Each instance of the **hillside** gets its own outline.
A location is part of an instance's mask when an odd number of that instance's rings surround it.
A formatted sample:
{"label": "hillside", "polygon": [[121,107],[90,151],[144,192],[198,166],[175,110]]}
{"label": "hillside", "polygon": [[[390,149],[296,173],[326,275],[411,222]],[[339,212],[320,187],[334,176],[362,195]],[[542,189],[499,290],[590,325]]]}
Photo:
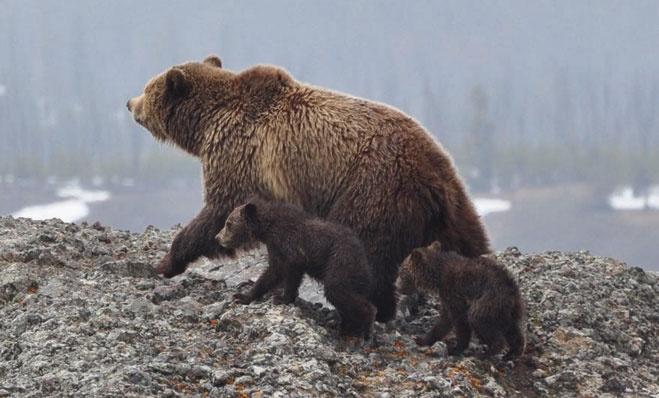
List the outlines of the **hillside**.
{"label": "hillside", "polygon": [[[230,301],[236,284],[257,274],[266,261],[261,251],[246,253],[233,260],[215,261],[201,260],[186,273],[169,281],[154,275],[152,267],[165,252],[176,231],[151,228],[140,234],[118,231],[99,225],[75,225],[53,220],[41,222],[0,216],[0,396],[146,396],[357,396],[402,397],[463,395],[468,396],[655,396],[659,394],[658,371],[659,285],[656,275],[608,258],[590,256],[587,252],[523,254],[513,247],[496,255],[518,277],[528,308],[527,354],[517,363],[503,363],[496,359],[481,360],[471,356],[447,358],[443,342],[422,350],[416,347],[411,337],[430,327],[437,314],[435,301],[430,300],[414,318],[405,311],[390,325],[376,325],[376,341],[359,348],[338,344],[334,329],[336,314],[318,302],[318,288],[308,282],[295,305],[274,306],[269,299],[244,307]],[[483,348],[473,341],[468,353],[479,353]]]}

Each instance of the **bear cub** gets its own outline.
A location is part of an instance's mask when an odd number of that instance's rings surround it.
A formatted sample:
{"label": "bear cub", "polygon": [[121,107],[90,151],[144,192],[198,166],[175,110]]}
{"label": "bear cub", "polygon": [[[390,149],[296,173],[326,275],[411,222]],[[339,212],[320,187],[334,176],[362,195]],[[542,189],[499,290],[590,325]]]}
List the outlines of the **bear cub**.
{"label": "bear cub", "polygon": [[341,317],[340,335],[345,336],[362,336],[368,340],[377,310],[370,300],[374,284],[374,278],[362,243],[353,231],[340,225],[312,217],[295,205],[254,198],[247,203],[236,208],[229,215],[222,230],[215,237],[221,245],[229,249],[236,249],[254,241],[263,242],[267,248],[269,265],[246,294],[237,293],[234,297],[239,303],[248,304],[283,283],[283,294],[273,297],[274,304],[285,304],[294,302],[305,273],[323,284],[325,297],[334,305]]}
{"label": "bear cub", "polygon": [[468,347],[473,329],[480,341],[488,346],[487,356],[496,354],[501,350],[504,339],[510,348],[503,359],[509,360],[518,356],[524,351],[525,339],[522,328],[524,308],[518,285],[513,277],[504,267],[493,260],[485,257],[467,258],[452,252],[441,251],[441,244],[437,241],[426,247],[414,249],[401,265],[396,285],[400,293],[410,294],[417,288],[423,292],[438,294],[442,305],[442,312],[439,320],[427,334],[416,338],[417,344],[428,346],[443,338],[454,328],[457,342],[449,351],[450,356],[460,354]]}

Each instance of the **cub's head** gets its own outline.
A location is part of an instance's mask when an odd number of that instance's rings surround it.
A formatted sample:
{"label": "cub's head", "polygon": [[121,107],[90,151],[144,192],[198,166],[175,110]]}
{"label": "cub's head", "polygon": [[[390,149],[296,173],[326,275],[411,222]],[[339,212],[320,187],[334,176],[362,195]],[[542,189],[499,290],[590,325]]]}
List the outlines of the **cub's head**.
{"label": "cub's head", "polygon": [[199,155],[204,124],[209,123],[209,120],[204,120],[204,110],[210,107],[216,107],[229,102],[234,95],[235,90],[232,83],[234,74],[223,69],[220,59],[212,54],[202,62],[192,62],[175,66],[151,79],[146,85],[142,94],[132,98],[128,101],[127,106],[136,121],[150,131],[155,138],[175,144],[193,155]]}
{"label": "cub's head", "polygon": [[257,206],[254,202],[249,202],[236,208],[228,215],[225,224],[221,231],[216,235],[216,239],[221,246],[228,248],[239,248],[244,246],[253,242],[254,238],[254,230],[256,226],[258,216],[257,213]]}
{"label": "cub's head", "polygon": [[441,251],[441,243],[435,240],[431,245],[414,249],[403,261],[399,269],[398,277],[396,281],[396,287],[399,293],[406,294],[414,293],[416,289],[425,290],[431,290],[437,287],[433,286],[437,281],[436,277],[438,265],[436,262],[436,257]]}

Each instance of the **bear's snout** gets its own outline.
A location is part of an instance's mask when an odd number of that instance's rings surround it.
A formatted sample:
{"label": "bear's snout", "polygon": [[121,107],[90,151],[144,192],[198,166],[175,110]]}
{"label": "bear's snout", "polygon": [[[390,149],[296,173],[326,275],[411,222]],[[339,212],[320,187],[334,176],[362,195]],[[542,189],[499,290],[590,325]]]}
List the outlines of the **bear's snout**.
{"label": "bear's snout", "polygon": [[142,113],[143,113],[142,109],[143,107],[144,95],[139,95],[141,96],[134,97],[128,100],[126,105],[128,110],[132,113],[134,119],[140,124],[144,119]]}
{"label": "bear's snout", "polygon": [[226,247],[225,245],[228,243],[226,238],[225,235],[226,233],[224,227],[215,237],[216,241],[222,246]]}

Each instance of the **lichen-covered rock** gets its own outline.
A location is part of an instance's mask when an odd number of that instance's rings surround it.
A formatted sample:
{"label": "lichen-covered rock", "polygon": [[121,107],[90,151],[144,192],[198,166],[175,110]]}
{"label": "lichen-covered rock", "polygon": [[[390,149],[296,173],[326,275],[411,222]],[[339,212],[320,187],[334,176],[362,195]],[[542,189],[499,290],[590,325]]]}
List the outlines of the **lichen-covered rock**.
{"label": "lichen-covered rock", "polygon": [[469,396],[658,396],[658,366],[659,282],[655,274],[628,267],[616,260],[592,256],[585,252],[524,255],[512,248],[496,255],[517,277],[528,307],[527,352],[516,364],[503,362],[499,358],[478,359],[484,348],[475,339],[465,357],[447,357],[444,342],[419,349],[412,339],[429,328],[437,316],[437,303],[432,299],[421,305],[419,315],[401,314],[388,325],[376,324],[374,341],[362,345],[336,339],[337,314],[322,300],[322,290],[314,283],[306,281],[295,305],[274,306],[269,298],[245,307],[231,301],[238,284],[257,276],[266,263],[263,250],[245,253],[233,260],[215,261],[201,260],[187,273],[167,281],[152,274],[150,267],[162,257],[175,232],[148,228],[142,235],[119,231],[97,224],[92,226],[0,217],[0,396],[38,397],[47,395],[104,396],[271,396],[275,397],[314,396],[433,397],[458,395]]}

